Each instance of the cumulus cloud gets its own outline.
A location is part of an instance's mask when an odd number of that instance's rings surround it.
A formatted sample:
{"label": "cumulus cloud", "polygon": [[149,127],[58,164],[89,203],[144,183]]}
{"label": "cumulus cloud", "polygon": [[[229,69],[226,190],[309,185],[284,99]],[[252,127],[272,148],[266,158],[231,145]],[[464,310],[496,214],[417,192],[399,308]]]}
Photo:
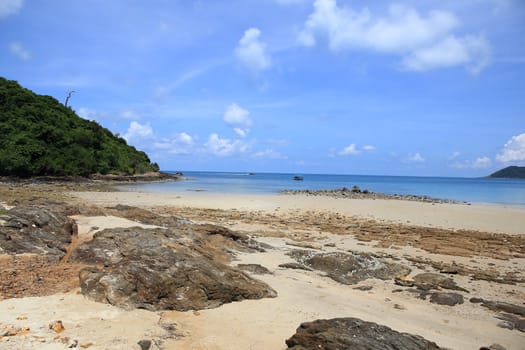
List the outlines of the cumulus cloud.
{"label": "cumulus cloud", "polygon": [[129,127],[123,137],[126,141],[131,142],[138,142],[149,139],[153,138],[154,134],[153,135],[153,130],[149,123],[143,125],[135,121],[132,121]]}
{"label": "cumulus cloud", "polygon": [[488,64],[490,55],[490,45],[482,36],[474,36],[456,37],[452,31],[458,27],[460,22],[452,12],[433,10],[424,16],[413,8],[402,5],[390,5],[387,15],[375,15],[365,8],[360,11],[356,11],[349,7],[339,6],[335,0],[316,0],[314,4],[314,12],[310,15],[298,37],[299,42],[303,45],[309,47],[315,46],[319,39],[325,39],[332,51],[355,50],[364,50],[401,55],[402,59],[401,65],[405,70],[422,71],[457,65],[465,65],[472,73],[478,73]]}
{"label": "cumulus cloud", "polygon": [[23,4],[23,0],[4,0],[0,1],[0,20],[5,18],[11,15],[17,14],[20,10],[21,9]]}
{"label": "cumulus cloud", "polygon": [[253,121],[249,118],[250,112],[242,107],[235,103],[233,103],[227,107],[224,113],[223,119],[229,126],[233,127],[237,135],[243,138],[247,135],[249,131]]}
{"label": "cumulus cloud", "polygon": [[[339,150],[339,155],[357,155],[362,153],[363,152],[371,152],[375,150],[375,147],[370,145],[366,145],[361,148],[357,147],[355,144],[351,144],[343,148],[340,152]],[[333,156],[333,150],[330,151],[331,156]]]}
{"label": "cumulus cloud", "polygon": [[503,148],[500,152],[496,157],[497,160],[504,163],[509,162],[521,162],[525,161],[525,133],[524,133],[514,136],[505,144]]}
{"label": "cumulus cloud", "polygon": [[483,169],[488,168],[492,165],[492,161],[489,157],[485,156],[484,156],[476,158],[474,161],[467,160],[465,161],[460,161],[454,162],[451,166],[455,168],[462,169],[470,168],[475,169]]}
{"label": "cumulus cloud", "polygon": [[24,61],[30,60],[31,56],[31,55],[30,51],[25,48],[20,42],[14,42],[9,45],[9,52],[13,55]]}
{"label": "cumulus cloud", "polygon": [[261,32],[258,28],[250,28],[244,32],[243,36],[240,40],[234,52],[237,59],[244,67],[255,73],[271,68],[272,62],[271,57],[266,48],[266,44],[260,40]]}
{"label": "cumulus cloud", "polygon": [[410,155],[406,158],[406,162],[415,163],[420,163],[425,162],[425,158],[418,152],[414,153],[416,154]]}
{"label": "cumulus cloud", "polygon": [[248,143],[246,143],[241,140],[233,140],[225,138],[220,138],[218,134],[212,133],[209,137],[205,147],[207,151],[217,156],[222,157],[230,156],[234,155],[248,152],[250,147]]}
{"label": "cumulus cloud", "polygon": [[251,156],[254,158],[259,158],[278,159],[287,159],[287,156],[286,156],[279,152],[272,149],[264,149],[266,150],[256,152]]}
{"label": "cumulus cloud", "polygon": [[193,153],[195,150],[195,145],[196,143],[194,137],[184,132],[175,134],[172,138],[167,138],[153,143],[153,147],[159,150],[163,150],[170,154],[181,155],[185,155]]}

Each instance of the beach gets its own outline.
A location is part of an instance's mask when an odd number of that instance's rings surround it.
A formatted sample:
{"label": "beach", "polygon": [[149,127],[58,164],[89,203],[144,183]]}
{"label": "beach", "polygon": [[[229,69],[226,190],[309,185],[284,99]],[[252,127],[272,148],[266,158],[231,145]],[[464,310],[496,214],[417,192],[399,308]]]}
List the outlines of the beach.
{"label": "beach", "polygon": [[[220,306],[186,311],[125,309],[86,298],[75,283],[57,294],[27,296],[22,292],[15,298],[0,298],[0,324],[31,329],[24,334],[0,337],[0,347],[8,349],[28,348],[37,344],[44,349],[66,348],[75,340],[91,349],[141,349],[137,341],[150,340],[152,349],[286,349],[285,340],[291,337],[302,322],[341,317],[353,317],[387,326],[397,331],[418,335],[447,349],[477,349],[497,343],[507,349],[525,349],[525,334],[519,328],[524,316],[519,314],[525,299],[525,208],[477,204],[429,203],[400,200],[348,199],[301,195],[278,195],[218,194],[202,192],[172,193],[127,192],[110,190],[73,192],[68,189],[63,194],[65,201],[79,210],[71,217],[78,227],[77,244],[90,241],[98,231],[140,226],[145,230],[164,226],[153,218],[172,218],[193,224],[217,225],[250,238],[265,249],[253,250],[236,250],[227,245],[227,256],[219,255],[231,267],[247,268],[248,275],[272,288],[276,296],[224,303]],[[404,284],[392,278],[368,278],[349,282],[315,266],[289,267],[306,262],[297,258],[298,251],[309,256],[341,256],[347,254],[379,260],[385,264],[398,264],[411,270]],[[413,287],[414,277],[426,272],[451,279],[455,287],[438,285],[426,290]],[[462,300],[452,305],[430,302],[443,294],[457,294]],[[59,319],[64,323],[66,330],[57,336],[48,329],[47,323]],[[496,309],[497,302],[513,305],[517,314]],[[63,278],[74,280],[75,273]],[[7,208],[14,203],[3,203]]]}

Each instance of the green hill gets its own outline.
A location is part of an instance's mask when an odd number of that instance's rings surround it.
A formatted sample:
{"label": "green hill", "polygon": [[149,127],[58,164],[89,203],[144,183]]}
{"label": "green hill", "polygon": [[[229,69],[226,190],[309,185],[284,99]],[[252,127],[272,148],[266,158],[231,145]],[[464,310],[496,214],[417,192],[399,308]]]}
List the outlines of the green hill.
{"label": "green hill", "polygon": [[525,167],[513,166],[509,166],[494,173],[488,176],[491,178],[520,178],[525,179]]}
{"label": "green hill", "polygon": [[105,174],[139,174],[152,171],[158,171],[158,165],[151,162],[146,154],[128,145],[125,140],[117,136],[94,121],[88,121],[77,116],[73,110],[63,105],[51,96],[38,95],[14,82],[0,77],[0,176],[16,176],[23,177],[47,175],[51,176],[78,175],[85,176],[96,173]]}

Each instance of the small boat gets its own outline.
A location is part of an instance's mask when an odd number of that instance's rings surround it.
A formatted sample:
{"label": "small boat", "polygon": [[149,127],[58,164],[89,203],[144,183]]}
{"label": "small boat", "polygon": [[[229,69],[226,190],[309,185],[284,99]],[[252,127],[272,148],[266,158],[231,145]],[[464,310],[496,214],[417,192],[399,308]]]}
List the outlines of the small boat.
{"label": "small boat", "polygon": [[297,181],[301,181],[305,179],[301,176],[295,176],[294,175],[293,180]]}

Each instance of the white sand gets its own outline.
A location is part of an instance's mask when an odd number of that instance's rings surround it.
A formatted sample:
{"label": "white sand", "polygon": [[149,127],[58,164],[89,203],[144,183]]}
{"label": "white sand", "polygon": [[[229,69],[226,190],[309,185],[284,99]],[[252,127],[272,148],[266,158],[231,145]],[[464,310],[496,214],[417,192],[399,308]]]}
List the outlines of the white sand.
{"label": "white sand", "polygon": [[124,203],[133,206],[145,207],[160,206],[189,207],[218,209],[258,210],[273,212],[277,209],[282,210],[289,210],[294,209],[338,212],[344,215],[353,215],[366,218],[418,225],[454,229],[466,229],[513,234],[525,234],[525,208],[475,204],[471,205],[453,204],[435,204],[398,200],[379,200],[341,199],[326,197],[316,197],[300,195],[251,195],[192,193],[181,193],[111,192],[100,193],[92,192],[73,193],[73,195],[85,201],[104,206],[111,206]]}

